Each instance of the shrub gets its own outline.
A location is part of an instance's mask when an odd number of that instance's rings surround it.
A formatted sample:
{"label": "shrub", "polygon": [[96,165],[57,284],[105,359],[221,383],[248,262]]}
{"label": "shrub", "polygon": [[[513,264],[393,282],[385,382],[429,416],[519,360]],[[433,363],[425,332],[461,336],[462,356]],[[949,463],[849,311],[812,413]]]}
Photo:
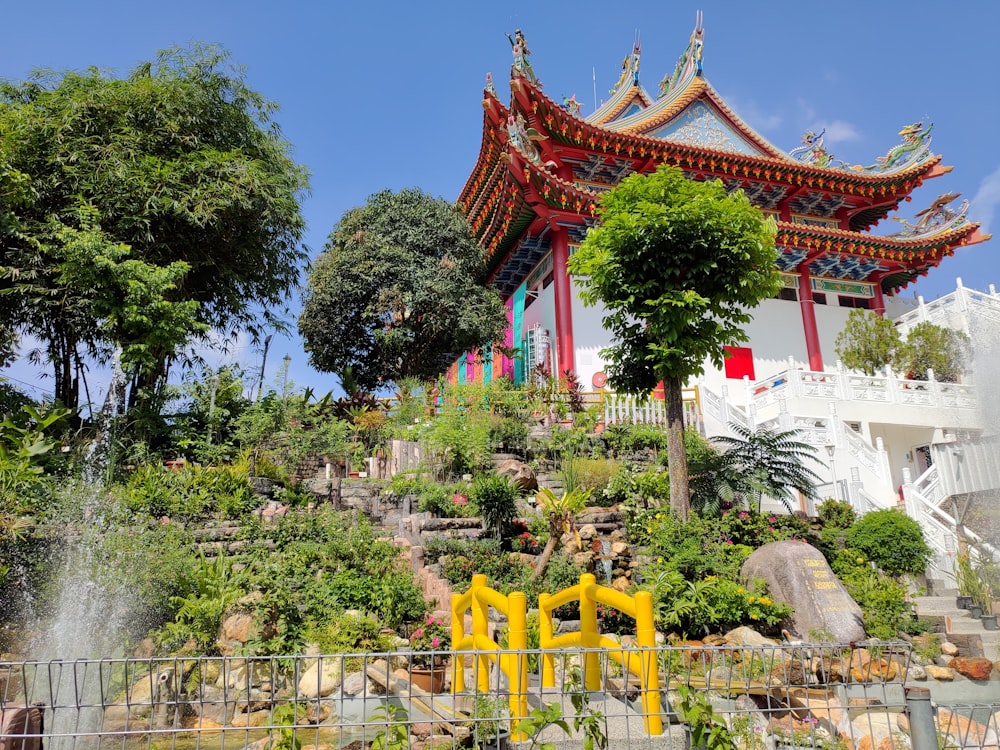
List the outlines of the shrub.
{"label": "shrub", "polygon": [[667,562],[652,565],[642,588],[650,591],[654,599],[654,614],[658,627],[689,635],[702,635],[712,632],[724,632],[740,625],[747,625],[764,634],[776,633],[782,623],[794,611],[791,606],[772,600],[767,594],[764,584],[758,581],[745,585],[733,579],[710,575],[699,579],[686,578]]}
{"label": "shrub", "polygon": [[181,471],[167,471],[159,466],[142,466],[132,474],[123,488],[116,489],[123,507],[135,514],[157,517],[165,516],[181,519],[198,519],[216,516],[226,519],[237,518],[255,508],[260,501],[253,495],[249,482],[247,465],[241,465],[207,468],[186,465]]}
{"label": "shrub", "polygon": [[819,519],[824,525],[844,529],[849,529],[857,520],[857,515],[850,503],[844,501],[840,501],[829,498],[819,504],[817,511]]}
{"label": "shrub", "polygon": [[473,509],[482,520],[485,528],[495,538],[500,539],[508,534],[512,523],[518,514],[517,500],[519,495],[516,485],[504,477],[492,475],[478,477],[473,483],[469,491],[470,503]]}
{"label": "shrub", "polygon": [[862,610],[866,633],[873,638],[888,640],[897,638],[900,631],[908,632],[919,631],[919,623],[916,619],[912,606],[908,600],[906,587],[898,581],[879,574],[869,566],[863,553],[855,549],[846,549],[835,555],[832,567],[849,593]]}
{"label": "shrub", "polygon": [[599,502],[604,500],[603,491],[618,469],[618,462],[611,459],[600,458],[575,457],[570,459],[578,488],[591,490],[592,497]]}
{"label": "shrub", "polygon": [[666,433],[659,427],[642,424],[628,424],[616,423],[608,426],[601,435],[609,451],[614,455],[618,456],[643,451],[658,451],[665,450],[667,442]]}
{"label": "shrub", "polygon": [[321,654],[334,654],[380,652],[390,652],[395,646],[393,636],[382,634],[383,623],[371,615],[344,614],[334,617],[322,626],[308,631],[308,638],[316,643]]}
{"label": "shrub", "polygon": [[887,574],[897,576],[907,574],[916,576],[923,573],[932,553],[924,538],[919,523],[896,509],[872,511],[860,519],[849,529],[846,541],[848,546],[861,552]]}

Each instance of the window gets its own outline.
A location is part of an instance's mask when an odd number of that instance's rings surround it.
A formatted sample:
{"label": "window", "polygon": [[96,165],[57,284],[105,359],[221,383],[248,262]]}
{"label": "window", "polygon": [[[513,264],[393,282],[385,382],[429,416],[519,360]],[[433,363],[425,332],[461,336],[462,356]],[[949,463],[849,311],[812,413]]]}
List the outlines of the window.
{"label": "window", "polygon": [[796,289],[787,287],[783,287],[778,293],[777,298],[780,299],[790,301],[798,301],[798,293]]}
{"label": "window", "polygon": [[815,304],[827,305],[827,298],[825,293],[814,292],[812,296]]}
{"label": "window", "polygon": [[860,309],[870,309],[871,300],[865,298],[846,296],[840,295],[838,299],[839,306]]}

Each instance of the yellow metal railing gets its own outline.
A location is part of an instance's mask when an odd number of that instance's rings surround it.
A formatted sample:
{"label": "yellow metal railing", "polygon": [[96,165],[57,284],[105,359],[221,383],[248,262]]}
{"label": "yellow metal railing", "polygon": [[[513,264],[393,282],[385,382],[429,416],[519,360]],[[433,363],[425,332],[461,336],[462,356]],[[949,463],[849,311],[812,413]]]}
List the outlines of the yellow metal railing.
{"label": "yellow metal railing", "polygon": [[[495,661],[508,680],[510,689],[509,706],[511,718],[511,739],[519,742],[527,737],[516,729],[518,722],[528,715],[527,700],[527,658],[524,652],[527,647],[527,616],[525,595],[521,591],[504,595],[487,586],[486,575],[478,574],[473,576],[471,587],[465,594],[453,594],[451,601],[451,618],[452,650],[457,653],[453,659],[452,688],[454,694],[465,690],[464,666],[461,651],[475,650],[477,654],[474,666],[474,675],[477,692],[488,692],[490,688],[489,675],[489,661]],[[508,621],[508,649],[502,653],[499,644],[488,636],[488,610],[490,606],[506,616]],[[472,633],[465,633],[465,614],[471,610]]]}
{"label": "yellow metal railing", "polygon": [[[644,725],[648,735],[660,735],[663,731],[660,707],[659,679],[651,594],[638,591],[633,597],[597,584],[593,574],[582,574],[578,584],[551,595],[544,593],[539,595],[539,621],[543,687],[555,687],[555,650],[573,645],[587,649],[606,648],[608,657],[639,678]],[[525,737],[515,729],[519,720],[527,716],[527,658],[523,652],[527,647],[526,597],[522,592],[514,592],[506,596],[488,587],[486,575],[473,575],[471,588],[465,594],[453,594],[451,604],[452,650],[456,652],[475,650],[477,654],[474,665],[476,688],[478,692],[489,692],[489,661],[494,660],[509,680],[512,739],[518,741]],[[631,650],[600,634],[597,619],[597,604],[614,608],[633,618],[636,624],[636,650]],[[554,637],[552,612],[557,608],[573,601],[579,602],[581,630]],[[508,617],[508,648],[502,652],[498,643],[488,637],[488,609],[490,605]],[[598,651],[587,651],[583,657],[583,679],[585,690],[601,690],[601,669]],[[457,693],[465,690],[464,664],[459,652],[453,662],[452,691]],[[472,633],[465,633],[465,615],[471,609]]]}
{"label": "yellow metal railing", "polygon": [[[655,650],[655,631],[651,593],[641,591],[630,597],[610,587],[597,585],[594,574],[582,574],[578,584],[551,595],[543,593],[539,595],[540,629],[540,647],[542,651],[542,686],[553,687],[555,683],[555,660],[551,650],[571,646],[579,646],[587,649],[606,648],[608,657],[639,678],[645,730],[650,735],[662,735],[658,668]],[[614,608],[635,619],[637,653],[600,634],[597,619],[597,604]],[[553,610],[572,601],[579,601],[580,630],[555,637],[553,633]],[[583,683],[587,690],[601,690],[601,669],[597,651],[587,651],[583,658]]]}

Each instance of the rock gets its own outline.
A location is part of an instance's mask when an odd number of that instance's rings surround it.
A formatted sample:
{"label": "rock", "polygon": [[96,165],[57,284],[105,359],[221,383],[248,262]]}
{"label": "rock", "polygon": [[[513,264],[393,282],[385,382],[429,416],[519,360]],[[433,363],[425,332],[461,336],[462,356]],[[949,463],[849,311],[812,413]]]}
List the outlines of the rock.
{"label": "rock", "polygon": [[588,568],[594,557],[593,552],[588,550],[586,551],[578,552],[572,555],[572,559],[575,566],[581,567],[585,569]]}
{"label": "rock", "polygon": [[797,659],[790,659],[786,661],[778,661],[772,666],[767,679],[768,684],[774,685],[805,686],[811,682],[809,671],[803,663],[803,662]]}
{"label": "rock", "polygon": [[724,640],[727,645],[740,646],[756,646],[777,645],[777,641],[764,637],[756,631],[749,627],[745,626],[740,626],[730,631],[724,635]]}
{"label": "rock", "polygon": [[348,675],[344,678],[341,686],[344,696],[356,696],[366,692],[367,682],[367,676],[360,672],[356,672]]}
{"label": "rock", "polygon": [[881,659],[869,659],[862,667],[851,667],[851,674],[853,681],[861,683],[884,682],[889,682],[895,680],[898,673],[898,669],[895,663]]}
{"label": "rock", "polygon": [[624,576],[619,576],[612,581],[612,588],[623,593],[627,592],[631,587],[631,582]]}
{"label": "rock", "polygon": [[222,725],[228,724],[232,717],[235,707],[235,702],[231,700],[226,700],[226,691],[214,685],[204,684],[201,689],[197,700],[191,704],[203,722],[212,722]]}
{"label": "rock", "polygon": [[482,523],[480,518],[429,518],[421,520],[419,524],[421,532],[436,531],[463,531],[482,528]]}
{"label": "rock", "polygon": [[270,716],[271,712],[265,709],[263,710],[258,710],[247,713],[238,713],[233,716],[231,724],[234,727],[260,727],[267,726],[270,722]]}
{"label": "rock", "polygon": [[945,641],[941,643],[940,648],[941,654],[948,657],[955,657],[959,655],[959,647],[955,644],[949,641]]}
{"label": "rock", "polygon": [[942,739],[944,746],[963,748],[996,748],[1000,743],[996,732],[987,726],[960,714],[942,707],[938,707],[937,716],[937,724],[939,735]]}
{"label": "rock", "polygon": [[538,484],[536,476],[534,472],[529,465],[512,457],[501,462],[495,469],[495,473],[506,478],[515,484],[521,492],[531,492],[538,489]]}
{"label": "rock", "polygon": [[[871,743],[867,746],[874,750],[884,738],[892,736],[894,732],[898,731],[896,718],[894,713],[887,712],[884,708],[880,711],[867,712],[855,717],[851,723],[852,735],[857,738],[867,739]],[[860,742],[857,749],[860,750]]]}
{"label": "rock", "polygon": [[993,669],[993,662],[984,657],[956,657],[947,665],[954,671],[972,680],[988,680]]}
{"label": "rock", "polygon": [[145,638],[136,645],[133,651],[133,657],[140,660],[152,658],[156,653],[156,642],[151,638]]}
{"label": "rock", "polygon": [[629,550],[629,545],[623,541],[614,541],[611,545],[611,553],[613,557],[621,557],[626,555]]}
{"label": "rock", "polygon": [[822,553],[810,545],[795,541],[780,541],[766,544],[754,551],[743,564],[741,575],[747,581],[758,578],[766,581],[771,598],[795,607],[790,621],[796,631],[806,637],[813,633],[829,633],[835,642],[846,643],[863,640],[865,635],[861,609],[832,572]]}
{"label": "rock", "polygon": [[925,668],[928,676],[939,681],[953,681],[955,677],[955,673],[951,668],[934,665],[930,665]]}
{"label": "rock", "polygon": [[928,677],[927,669],[923,666],[917,664],[911,663],[908,668],[906,676],[908,680],[917,681],[925,681]]}
{"label": "rock", "polygon": [[595,539],[597,535],[596,527],[592,524],[583,524],[578,530],[579,535],[581,540],[588,541]]}
{"label": "rock", "polygon": [[338,657],[319,659],[302,675],[298,684],[299,694],[306,698],[326,697],[332,693],[340,686],[343,679],[343,659]]}

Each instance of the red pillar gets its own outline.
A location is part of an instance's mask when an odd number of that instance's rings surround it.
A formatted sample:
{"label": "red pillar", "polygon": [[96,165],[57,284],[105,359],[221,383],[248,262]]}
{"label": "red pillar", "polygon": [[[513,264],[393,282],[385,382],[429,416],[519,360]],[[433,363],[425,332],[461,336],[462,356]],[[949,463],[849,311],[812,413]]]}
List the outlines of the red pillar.
{"label": "red pillar", "polygon": [[884,317],[886,309],[886,305],[883,293],[881,287],[881,278],[876,278],[874,285],[874,304],[873,311],[880,317]]}
{"label": "red pillar", "polygon": [[799,298],[809,365],[809,369],[813,371],[823,371],[823,364],[815,315],[814,303],[812,295],[811,278],[807,267],[799,267]]}
{"label": "red pillar", "polygon": [[567,267],[568,257],[568,237],[566,228],[556,227],[552,235],[553,281],[554,287],[557,358],[560,377],[567,370],[575,370],[575,362],[572,321],[572,287]]}

